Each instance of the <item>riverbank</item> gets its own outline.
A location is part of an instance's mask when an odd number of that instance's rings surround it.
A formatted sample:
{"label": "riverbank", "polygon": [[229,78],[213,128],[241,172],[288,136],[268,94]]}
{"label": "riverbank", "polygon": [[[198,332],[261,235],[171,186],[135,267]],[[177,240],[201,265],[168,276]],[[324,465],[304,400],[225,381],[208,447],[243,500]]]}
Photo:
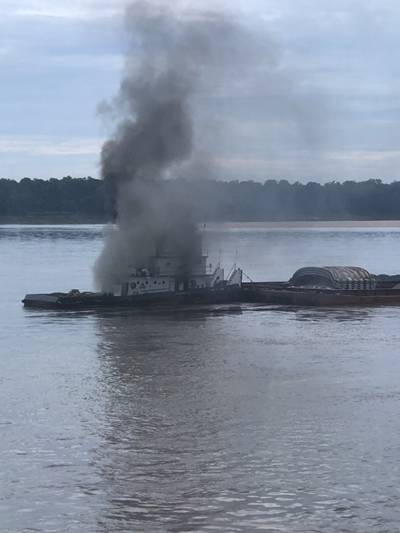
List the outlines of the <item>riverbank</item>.
{"label": "riverbank", "polygon": [[7,216],[0,216],[0,225],[60,225],[71,224],[75,225],[88,224],[106,224],[110,221],[104,217],[98,216],[88,216],[65,214],[51,214],[47,215],[42,215]]}
{"label": "riverbank", "polygon": [[[367,220],[335,219],[327,220],[287,220],[243,221],[220,221],[202,222],[198,225],[210,230],[223,228],[233,230],[236,228],[246,229],[269,228],[285,229],[302,228],[327,228],[331,227],[344,228],[360,227],[364,228],[395,227],[400,227],[400,220],[396,219]],[[113,222],[104,217],[72,215],[67,215],[63,214],[57,215],[50,215],[3,216],[0,216],[0,225],[91,225],[96,224],[103,225]]]}

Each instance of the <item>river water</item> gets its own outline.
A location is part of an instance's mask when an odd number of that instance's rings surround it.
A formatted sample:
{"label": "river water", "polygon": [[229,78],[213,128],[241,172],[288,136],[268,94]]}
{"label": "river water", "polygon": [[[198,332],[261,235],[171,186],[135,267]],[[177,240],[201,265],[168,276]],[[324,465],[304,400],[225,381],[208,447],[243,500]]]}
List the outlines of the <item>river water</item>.
{"label": "river water", "polygon": [[[308,309],[251,306],[139,311],[64,312],[24,310],[19,300],[28,292],[92,288],[92,265],[101,248],[102,228],[98,226],[1,226],[0,377],[0,532],[310,532],[399,532],[400,519],[400,308]],[[348,264],[363,266],[376,273],[400,273],[400,229],[395,223],[383,225],[338,224],[306,227],[259,224],[213,225],[204,228],[204,246],[211,258],[229,267],[236,261],[252,280],[285,280],[301,265]]]}

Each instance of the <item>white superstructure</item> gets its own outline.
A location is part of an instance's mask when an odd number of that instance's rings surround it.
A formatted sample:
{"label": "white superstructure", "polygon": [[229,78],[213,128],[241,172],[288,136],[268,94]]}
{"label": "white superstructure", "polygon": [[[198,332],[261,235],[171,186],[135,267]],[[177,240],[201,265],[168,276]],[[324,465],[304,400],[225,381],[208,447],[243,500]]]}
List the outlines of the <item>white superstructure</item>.
{"label": "white superstructure", "polygon": [[148,268],[133,269],[127,281],[114,287],[113,295],[118,296],[130,296],[142,294],[168,293],[173,293],[187,291],[194,291],[204,289],[213,289],[226,286],[241,286],[242,280],[242,269],[234,268],[228,280],[224,280],[224,269],[219,266],[213,269],[211,264],[207,264],[207,256],[199,254],[195,260],[191,262],[191,267],[187,273],[182,267],[182,260],[175,255],[164,251],[151,258]]}

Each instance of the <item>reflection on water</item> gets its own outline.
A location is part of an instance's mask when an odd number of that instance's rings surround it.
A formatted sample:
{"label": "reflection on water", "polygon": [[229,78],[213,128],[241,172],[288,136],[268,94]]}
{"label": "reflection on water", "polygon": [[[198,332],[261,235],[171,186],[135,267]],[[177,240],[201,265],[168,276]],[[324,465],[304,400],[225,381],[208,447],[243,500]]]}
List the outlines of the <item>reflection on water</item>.
{"label": "reflection on water", "polygon": [[[39,237],[20,238],[14,227],[14,237],[0,235],[0,254],[8,259],[0,265],[3,288],[0,317],[0,530],[10,532],[32,531],[107,532],[112,531],[185,532],[320,531],[331,533],[346,531],[358,533],[396,531],[400,522],[398,479],[400,376],[400,308],[342,309],[320,309],[248,305],[169,309],[103,310],[99,312],[67,312],[23,310],[19,301],[23,293],[86,286],[91,277],[90,266],[102,243],[97,230],[84,227],[60,237],[58,228],[35,229]],[[208,232],[208,246],[212,253],[221,248],[224,259],[234,258],[236,249],[244,250],[245,266],[260,278],[267,269],[278,277],[304,263],[306,256],[326,262],[335,252],[314,229],[313,237],[306,231],[284,237],[247,229],[246,236],[240,231]],[[374,234],[381,251],[389,247],[386,257],[372,253],[370,240],[361,232],[350,238],[339,231],[334,240],[338,257],[349,247],[352,260],[357,254],[384,265],[388,271],[398,271],[397,251],[387,245],[398,242],[400,232]]]}
{"label": "reflection on water", "polygon": [[342,308],[336,307],[305,307],[282,305],[248,304],[243,304],[240,309],[250,312],[271,312],[282,313],[290,315],[293,319],[303,321],[326,321],[363,321],[368,319],[374,315],[374,307],[363,307],[363,308],[351,306]]}
{"label": "reflection on water", "polygon": [[[315,527],[325,531],[349,530],[364,531],[377,521],[376,511],[371,513],[383,484],[386,491],[395,478],[387,466],[382,468],[391,479],[384,479],[375,471],[382,452],[380,439],[369,435],[371,418],[376,416],[375,394],[361,402],[355,400],[368,385],[367,368],[371,363],[368,342],[357,343],[361,352],[352,356],[347,343],[363,331],[341,331],[342,324],[354,319],[356,325],[370,319],[369,312],[326,310],[321,314],[295,310],[254,312],[250,307],[237,316],[216,316],[195,313],[131,314],[97,317],[96,324],[99,333],[98,354],[101,366],[105,421],[102,442],[92,458],[105,492],[104,506],[98,518],[98,527],[105,531],[131,530],[152,531],[300,531]],[[380,490],[368,486],[368,479],[380,477]],[[296,321],[308,320],[309,331],[298,330]],[[342,347],[331,344],[341,334]],[[322,325],[325,336],[317,334]]]}
{"label": "reflection on water", "polygon": [[[280,311],[294,313],[296,320],[305,321],[323,322],[324,321],[352,322],[359,321],[366,321],[372,318],[374,314],[374,308],[359,308],[355,307],[333,308],[298,308],[289,308],[281,308]],[[351,327],[350,323],[347,327]]]}

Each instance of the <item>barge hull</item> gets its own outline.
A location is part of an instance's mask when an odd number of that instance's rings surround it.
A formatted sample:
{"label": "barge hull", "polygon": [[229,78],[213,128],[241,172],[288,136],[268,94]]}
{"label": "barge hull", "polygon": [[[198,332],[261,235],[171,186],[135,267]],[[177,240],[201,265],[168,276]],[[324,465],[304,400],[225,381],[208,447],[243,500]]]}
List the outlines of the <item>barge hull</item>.
{"label": "barge hull", "polygon": [[276,305],[307,306],[321,307],[350,306],[400,306],[400,289],[388,288],[380,288],[365,290],[342,290],[302,288],[289,287],[284,283],[255,283],[251,284],[244,284],[243,289],[243,300],[249,302]]}

